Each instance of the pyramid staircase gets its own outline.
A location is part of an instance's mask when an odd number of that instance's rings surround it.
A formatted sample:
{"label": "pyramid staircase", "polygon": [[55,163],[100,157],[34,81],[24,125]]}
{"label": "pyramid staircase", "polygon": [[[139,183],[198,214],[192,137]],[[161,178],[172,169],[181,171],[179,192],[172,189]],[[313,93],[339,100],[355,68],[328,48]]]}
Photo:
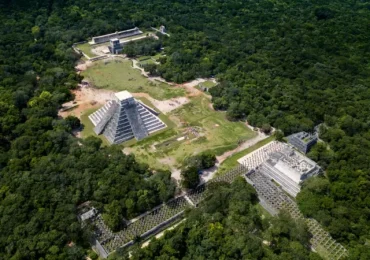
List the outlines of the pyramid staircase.
{"label": "pyramid staircase", "polygon": [[[166,127],[166,124],[160,120],[156,111],[148,107],[135,99],[127,92],[126,92],[120,96],[119,93],[116,94],[117,100],[108,101],[102,108],[89,116],[89,118],[95,127],[94,130],[98,135],[103,133],[109,142],[113,144],[118,144],[134,138],[141,140],[149,135]],[[124,95],[124,98],[120,97]]]}

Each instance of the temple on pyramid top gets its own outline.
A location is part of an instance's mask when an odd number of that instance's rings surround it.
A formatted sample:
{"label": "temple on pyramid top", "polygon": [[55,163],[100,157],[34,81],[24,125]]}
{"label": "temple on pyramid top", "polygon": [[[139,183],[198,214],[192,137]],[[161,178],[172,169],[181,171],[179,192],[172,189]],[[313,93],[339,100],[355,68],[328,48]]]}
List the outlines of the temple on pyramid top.
{"label": "temple on pyramid top", "polygon": [[114,99],[109,101],[101,108],[89,116],[90,121],[94,124],[94,132],[98,135],[103,134],[111,144],[118,144],[134,138],[141,140],[151,134],[162,129],[166,128],[166,124],[158,117],[159,113],[137,100],[127,91],[124,91],[115,93]]}

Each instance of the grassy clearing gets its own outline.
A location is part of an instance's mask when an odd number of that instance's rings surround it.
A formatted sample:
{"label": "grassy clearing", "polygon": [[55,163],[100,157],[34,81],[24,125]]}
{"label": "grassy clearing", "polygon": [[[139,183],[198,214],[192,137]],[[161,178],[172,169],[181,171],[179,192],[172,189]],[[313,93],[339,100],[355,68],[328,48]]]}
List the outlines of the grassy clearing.
{"label": "grassy clearing", "polygon": [[211,88],[217,85],[217,84],[212,81],[205,81],[205,82],[198,84],[204,87]]}
{"label": "grassy clearing", "polygon": [[140,66],[144,66],[150,64],[155,64],[155,63],[152,59],[148,59],[146,60],[140,61]]}
{"label": "grassy clearing", "polygon": [[160,100],[164,100],[185,95],[184,89],[172,87],[167,84],[159,82],[153,82],[142,76],[139,70],[132,68],[131,61],[117,58],[117,59],[104,60],[95,62],[93,66],[84,71],[82,75],[88,79],[97,88],[102,88],[117,91],[127,90],[134,93],[143,92],[147,93],[154,98]]}
{"label": "grassy clearing", "polygon": [[160,58],[165,56],[161,53],[157,53],[156,55],[150,56],[141,56],[137,58],[138,63],[139,61],[140,66],[142,66],[150,64],[155,64],[158,60]]}
{"label": "grassy clearing", "polygon": [[216,174],[216,176],[222,175],[223,174],[227,172],[237,166],[238,164],[237,160],[248,154],[261,147],[274,140],[274,136],[271,136],[246,149],[237,153],[236,153],[225,160],[221,165]]}
{"label": "grassy clearing", "polygon": [[[186,157],[191,156],[206,151],[212,151],[219,155],[229,150],[236,148],[239,141],[252,138],[256,134],[241,122],[231,122],[227,120],[224,112],[217,112],[210,108],[210,100],[204,94],[191,99],[191,102],[171,112],[168,116],[161,114],[159,116],[167,125],[168,127],[141,141],[131,140],[122,144],[128,151],[135,154],[138,161],[149,164],[151,168],[164,169],[168,169],[173,166],[178,167]],[[159,100],[165,100],[171,98],[185,95],[185,90],[181,88],[175,88],[160,82],[152,82],[142,76],[139,70],[133,69],[129,60],[117,59],[111,60],[104,60],[96,62],[93,66],[84,71],[82,75],[86,77],[95,87],[110,89],[116,91],[127,90],[131,92],[144,92]],[[87,116],[94,111],[87,111],[82,117],[85,128],[82,134],[83,138],[94,134],[93,127]],[[138,98],[145,104],[154,108],[153,104],[147,99],[143,98]],[[106,144],[107,142],[104,137],[101,137]],[[195,128],[197,133],[191,133]],[[182,126],[176,128],[176,124]],[[181,138],[186,136],[186,140]],[[215,84],[211,82],[207,84]]]}
{"label": "grassy clearing", "polygon": [[98,56],[96,54],[92,53],[92,46],[88,43],[83,43],[85,44],[80,44],[76,46],[78,48],[88,56],[90,57],[90,58]]}
{"label": "grassy clearing", "polygon": [[[130,148],[136,156],[139,161],[149,161],[151,166],[157,168],[166,168],[169,166],[161,163],[157,160],[170,160],[174,166],[179,166],[185,158],[208,150],[213,151],[217,154],[221,154],[226,151],[235,148],[239,140],[245,140],[251,138],[256,134],[240,122],[231,122],[226,119],[224,113],[214,111],[209,107],[210,101],[204,96],[192,98],[191,102],[176,110],[170,113],[170,118],[182,123],[183,127],[171,129],[174,131],[143,140]],[[199,132],[199,136],[195,137],[188,131],[191,126]],[[185,135],[189,136],[187,140],[183,140],[176,142],[175,139]],[[168,146],[160,144],[165,142],[172,143]],[[157,148],[153,148],[155,142]]]}
{"label": "grassy clearing", "polygon": [[[199,90],[203,91],[204,88],[208,88],[208,90],[216,86],[218,84],[213,82],[214,81],[206,81],[201,83],[200,83],[195,87]],[[208,94],[210,93],[204,92]]]}

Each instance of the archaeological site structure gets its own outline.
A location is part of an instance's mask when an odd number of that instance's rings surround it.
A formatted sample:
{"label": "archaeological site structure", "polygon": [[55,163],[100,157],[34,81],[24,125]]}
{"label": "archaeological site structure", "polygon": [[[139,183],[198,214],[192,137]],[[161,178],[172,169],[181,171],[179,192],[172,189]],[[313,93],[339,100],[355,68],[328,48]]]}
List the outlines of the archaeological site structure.
{"label": "archaeological site structure", "polygon": [[313,134],[305,132],[300,132],[288,136],[287,138],[289,143],[291,144],[299,150],[304,153],[308,153],[312,146],[313,146],[317,143],[318,139],[318,134],[316,133]]}
{"label": "archaeological site structure", "polygon": [[90,119],[94,126],[94,132],[98,135],[103,134],[111,144],[118,144],[134,138],[140,140],[155,132],[166,128],[166,124],[158,117],[159,113],[136,99],[127,91],[123,91],[115,94],[113,99],[108,101],[104,106],[89,116]]}
{"label": "archaeological site structure", "polygon": [[140,28],[135,27],[135,28],[123,31],[121,31],[109,34],[93,37],[91,42],[89,43],[92,44],[98,44],[108,42],[112,39],[120,39],[129,37],[142,34],[143,32],[138,29]]}
{"label": "archaeological site structure", "polygon": [[267,177],[267,179],[273,180],[277,183],[289,194],[294,197],[299,193],[301,182],[310,177],[319,174],[321,170],[319,166],[316,163],[297,151],[287,144],[279,142],[272,142],[238,160],[239,163],[252,170],[258,172],[258,173]]}

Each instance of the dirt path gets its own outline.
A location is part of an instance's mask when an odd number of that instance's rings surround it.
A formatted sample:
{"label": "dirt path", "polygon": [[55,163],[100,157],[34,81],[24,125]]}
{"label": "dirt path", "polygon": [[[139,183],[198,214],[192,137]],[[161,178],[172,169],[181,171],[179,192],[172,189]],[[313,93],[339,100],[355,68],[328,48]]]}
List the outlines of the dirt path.
{"label": "dirt path", "polygon": [[187,96],[189,97],[193,97],[198,96],[203,94],[204,93],[196,88],[195,87],[201,83],[207,81],[207,79],[195,79],[195,80],[182,84],[181,86],[185,88],[187,92]]}
{"label": "dirt path", "polygon": [[244,142],[236,148],[234,150],[228,151],[221,155],[216,157],[218,161],[219,165],[220,164],[228,158],[234,154],[244,150],[254,145],[260,141],[266,139],[268,136],[265,134],[258,131],[258,135],[255,137]]}
{"label": "dirt path", "polygon": [[195,88],[195,87],[201,83],[208,81],[216,82],[216,80],[215,79],[203,78],[199,78],[192,81],[181,84],[177,84],[172,82],[167,81],[161,77],[150,77],[146,71],[138,65],[138,61],[134,59],[132,59],[133,64],[132,67],[140,70],[142,75],[148,78],[148,80],[155,81],[159,81],[173,86],[182,87],[187,91],[187,97],[192,97],[201,95],[203,92]]}
{"label": "dirt path", "polygon": [[[156,235],[155,237],[158,239],[163,236],[166,231],[168,231],[172,230],[185,221],[187,219],[184,219],[174,225],[169,227],[169,228],[166,229]],[[151,240],[151,239],[147,241],[142,244],[141,248],[143,248],[149,245],[149,244]]]}
{"label": "dirt path", "polygon": [[83,61],[81,60],[75,67],[76,70],[80,71],[84,71],[89,67],[93,65],[93,62],[89,61]]}
{"label": "dirt path", "polygon": [[140,63],[137,60],[133,59],[128,59],[132,61],[132,67],[135,69],[139,69],[141,71],[141,75],[142,75],[147,78],[151,81],[159,81],[165,83],[169,85],[174,85],[178,86],[178,84],[171,82],[166,81],[164,78],[160,77],[155,77],[149,76],[149,75],[143,68],[138,65]]}
{"label": "dirt path", "polygon": [[236,148],[232,150],[228,151],[223,154],[219,156],[216,156],[217,162],[215,166],[211,168],[204,171],[203,172],[201,176],[201,183],[203,183],[207,182],[214,177],[218,169],[225,160],[231,156],[248,148],[269,137],[269,136],[262,133],[258,131],[258,135],[255,137],[244,142]]}

